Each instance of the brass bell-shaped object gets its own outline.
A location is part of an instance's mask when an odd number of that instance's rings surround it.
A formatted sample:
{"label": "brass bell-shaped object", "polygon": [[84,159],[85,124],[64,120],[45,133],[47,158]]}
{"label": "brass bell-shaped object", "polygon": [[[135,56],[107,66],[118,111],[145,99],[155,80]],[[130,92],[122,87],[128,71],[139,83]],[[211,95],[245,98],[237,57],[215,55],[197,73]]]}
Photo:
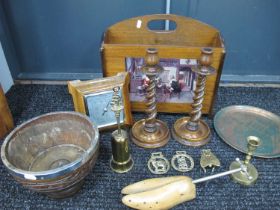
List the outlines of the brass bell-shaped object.
{"label": "brass bell-shaped object", "polygon": [[111,104],[111,108],[113,112],[114,112],[117,120],[118,129],[114,131],[113,132],[111,137],[112,153],[112,157],[110,163],[111,169],[116,172],[119,173],[123,173],[127,172],[132,169],[133,165],[133,161],[129,150],[129,142],[128,135],[127,131],[121,129],[120,122],[120,114],[124,107],[122,104],[121,96],[118,94],[120,89],[119,87],[114,87],[116,88],[113,88],[114,93],[113,94],[113,98]]}

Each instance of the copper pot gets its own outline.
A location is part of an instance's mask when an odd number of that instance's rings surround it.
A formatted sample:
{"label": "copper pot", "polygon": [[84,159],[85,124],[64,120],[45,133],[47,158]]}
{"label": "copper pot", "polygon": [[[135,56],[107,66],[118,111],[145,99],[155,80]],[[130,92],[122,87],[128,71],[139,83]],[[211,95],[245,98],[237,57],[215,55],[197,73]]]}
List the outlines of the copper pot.
{"label": "copper pot", "polygon": [[86,175],[90,172],[96,161],[98,155],[99,143],[99,133],[96,125],[93,124],[87,116],[74,112],[53,112],[32,119],[15,128],[6,138],[1,149],[1,157],[4,164],[12,176],[25,187],[35,191],[44,193],[51,197],[58,198],[62,198],[70,196],[77,192],[80,188]]}

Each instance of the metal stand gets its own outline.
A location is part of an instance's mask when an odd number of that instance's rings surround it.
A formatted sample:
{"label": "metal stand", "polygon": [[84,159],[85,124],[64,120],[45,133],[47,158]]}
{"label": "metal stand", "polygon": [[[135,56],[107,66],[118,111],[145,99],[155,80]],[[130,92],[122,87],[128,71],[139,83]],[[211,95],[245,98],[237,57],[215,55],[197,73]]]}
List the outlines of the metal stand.
{"label": "metal stand", "polygon": [[260,139],[257,137],[253,136],[249,136],[247,139],[248,143],[248,153],[246,157],[245,161],[235,160],[237,161],[232,162],[230,166],[230,170],[233,170],[237,168],[243,163],[246,168],[246,172],[242,171],[238,173],[232,174],[231,176],[234,181],[247,186],[251,185],[255,183],[258,177],[258,172],[256,168],[250,162],[251,157],[253,153],[257,148],[260,144]]}
{"label": "metal stand", "polygon": [[149,80],[149,84],[146,90],[146,108],[147,118],[136,122],[131,129],[131,133],[132,141],[136,144],[141,147],[148,148],[156,148],[164,146],[168,141],[170,137],[169,130],[166,124],[160,120],[156,119],[157,113],[156,103],[156,98],[155,93],[156,95],[155,84],[155,79],[159,72],[162,71],[162,67],[157,64],[159,60],[157,50],[151,48],[147,50],[145,60],[145,64],[142,68],[143,73],[145,73]]}
{"label": "metal stand", "polygon": [[192,110],[189,117],[184,117],[177,120],[174,124],[172,130],[172,137],[176,140],[185,145],[190,146],[200,146],[205,144],[209,142],[211,136],[210,129],[206,122],[200,119],[202,114],[201,109],[202,111],[202,103],[204,99],[205,88],[206,78],[209,75],[214,74],[215,70],[214,68],[210,66],[212,62],[212,57],[213,53],[212,49],[208,48],[204,48],[201,52],[200,62],[198,67],[192,70],[198,75],[196,88],[194,94],[192,106]]}
{"label": "metal stand", "polygon": [[260,144],[260,139],[257,137],[253,136],[249,136],[247,139],[248,143],[248,153],[246,157],[245,161],[241,161],[239,158],[235,158],[237,159],[231,163],[229,171],[224,172],[210,176],[202,178],[195,180],[193,180],[194,185],[195,184],[213,179],[227,175],[231,175],[232,179],[236,182],[243,185],[248,186],[249,186],[255,183],[258,177],[258,172],[257,170],[250,162],[252,155],[257,148]]}

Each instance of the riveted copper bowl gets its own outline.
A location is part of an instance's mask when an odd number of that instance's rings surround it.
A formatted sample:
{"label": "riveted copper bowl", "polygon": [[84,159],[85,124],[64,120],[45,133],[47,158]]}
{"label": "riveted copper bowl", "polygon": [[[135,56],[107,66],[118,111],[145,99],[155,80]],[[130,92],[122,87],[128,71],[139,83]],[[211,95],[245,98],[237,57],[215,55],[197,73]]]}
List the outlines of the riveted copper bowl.
{"label": "riveted copper bowl", "polygon": [[25,187],[38,192],[44,193],[51,197],[58,198],[62,198],[70,196],[77,192],[80,188],[86,175],[90,172],[96,161],[98,155],[99,143],[99,133],[96,125],[93,125],[89,118],[84,115],[74,112],[53,112],[32,119],[15,128],[6,138],[1,149],[1,157],[3,162],[13,177]]}

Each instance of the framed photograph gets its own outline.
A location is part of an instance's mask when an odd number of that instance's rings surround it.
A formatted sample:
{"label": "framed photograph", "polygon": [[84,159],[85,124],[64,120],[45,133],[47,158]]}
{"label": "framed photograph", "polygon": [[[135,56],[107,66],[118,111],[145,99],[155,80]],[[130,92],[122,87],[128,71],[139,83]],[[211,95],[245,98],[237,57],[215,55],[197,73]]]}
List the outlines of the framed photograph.
{"label": "framed photograph", "polygon": [[[191,68],[197,66],[197,59],[160,59],[159,64],[163,67],[163,71],[160,73],[156,79],[156,95],[158,103],[165,103],[169,104],[178,103],[176,104],[185,103],[192,103],[193,100],[194,90],[196,86],[195,83],[196,74],[192,72]],[[130,74],[131,81],[130,84],[130,100],[133,102],[142,102],[145,100],[145,96],[147,84],[147,80],[146,76],[142,73],[141,68],[144,64],[144,58],[130,58],[126,58],[126,69]]]}
{"label": "framed photograph", "polygon": [[123,72],[119,73],[115,76],[104,78],[86,81],[82,81],[78,80],[68,82],[68,88],[69,92],[72,96],[74,104],[75,111],[88,115],[93,122],[95,122],[100,130],[110,129],[116,126],[117,122],[113,111],[111,111],[111,102],[113,94],[113,88],[119,85],[120,89],[119,94],[123,101],[124,106],[124,110],[121,114],[120,118],[121,124],[129,126],[131,125],[133,121],[132,118],[129,97],[128,89],[129,79],[129,73]]}

